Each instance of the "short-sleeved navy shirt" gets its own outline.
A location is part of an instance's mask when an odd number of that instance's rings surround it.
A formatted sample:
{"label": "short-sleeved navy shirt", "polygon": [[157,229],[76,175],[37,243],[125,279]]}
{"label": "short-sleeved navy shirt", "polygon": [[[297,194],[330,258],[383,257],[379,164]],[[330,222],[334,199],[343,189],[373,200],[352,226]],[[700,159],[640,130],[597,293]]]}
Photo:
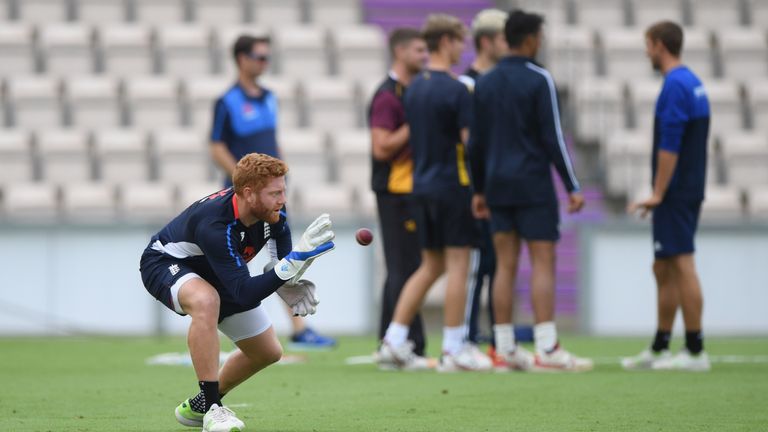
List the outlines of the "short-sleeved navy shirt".
{"label": "short-sleeved navy shirt", "polygon": [[447,72],[427,70],[418,75],[408,88],[404,100],[406,119],[410,127],[410,142],[414,164],[413,193],[424,196],[444,195],[462,188],[468,188],[470,183],[465,145],[462,141],[461,130],[470,126],[472,101],[467,87]]}

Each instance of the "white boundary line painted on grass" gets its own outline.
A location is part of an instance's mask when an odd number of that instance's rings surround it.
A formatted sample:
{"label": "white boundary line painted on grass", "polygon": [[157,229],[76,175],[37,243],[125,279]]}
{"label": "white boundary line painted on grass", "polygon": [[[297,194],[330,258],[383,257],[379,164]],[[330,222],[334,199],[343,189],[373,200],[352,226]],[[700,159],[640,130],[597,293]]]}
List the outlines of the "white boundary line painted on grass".
{"label": "white boundary line painted on grass", "polygon": [[[763,364],[768,363],[768,355],[709,355],[710,362],[715,363],[746,364]],[[592,359],[596,365],[603,365],[620,364],[623,357],[597,357]]]}
{"label": "white boundary line painted on grass", "polygon": [[[768,363],[768,355],[714,355],[709,357],[712,363],[745,364],[764,364]],[[370,355],[356,356],[348,357],[344,360],[346,365],[360,365],[375,364],[374,356]],[[622,357],[596,357],[592,359],[596,365],[620,365]]]}

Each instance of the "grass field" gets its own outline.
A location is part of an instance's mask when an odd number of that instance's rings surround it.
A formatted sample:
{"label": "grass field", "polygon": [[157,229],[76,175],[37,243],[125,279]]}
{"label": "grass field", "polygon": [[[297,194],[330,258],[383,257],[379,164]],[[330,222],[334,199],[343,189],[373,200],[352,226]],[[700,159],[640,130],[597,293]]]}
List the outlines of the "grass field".
{"label": "grass field", "polygon": [[[703,374],[679,373],[624,372],[613,360],[619,356],[637,352],[647,341],[627,339],[565,338],[566,346],[578,353],[595,357],[599,364],[594,372],[579,374],[474,373],[446,375],[433,372],[412,373],[380,372],[372,365],[345,365],[346,357],[369,354],[374,346],[372,338],[342,338],[338,350],[308,353],[304,364],[274,365],[225,397],[251,431],[704,431],[768,431],[768,339],[707,339],[707,350],[717,359],[743,362],[718,361],[711,372]],[[146,366],[145,359],[158,353],[186,351],[184,339],[118,338],[0,338],[0,431],[175,431],[192,430],[176,424],[172,411],[180,400],[196,392],[196,383],[190,366]],[[433,337],[431,349],[440,345]],[[722,358],[727,355],[744,356],[739,358]]]}

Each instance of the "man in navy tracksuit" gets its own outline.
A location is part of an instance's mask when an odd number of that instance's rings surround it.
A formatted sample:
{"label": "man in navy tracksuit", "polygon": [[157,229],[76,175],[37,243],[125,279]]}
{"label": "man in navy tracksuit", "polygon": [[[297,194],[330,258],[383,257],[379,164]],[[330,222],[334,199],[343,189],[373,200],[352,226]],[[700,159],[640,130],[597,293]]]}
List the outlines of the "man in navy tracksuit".
{"label": "man in navy tracksuit", "polygon": [[[569,212],[578,212],[584,203],[561,130],[555,84],[551,75],[533,61],[541,42],[543,17],[517,10],[509,13],[504,32],[512,55],[501,60],[494,69],[481,76],[475,87],[473,123],[471,129],[470,153],[474,191],[473,208],[476,217],[489,218],[497,260],[497,269],[493,284],[494,328],[497,358],[495,364],[502,369],[528,369],[534,367],[552,370],[587,370],[592,368],[591,360],[576,357],[559,346],[554,320],[555,245],[559,237],[559,210],[550,165],[555,166],[569,194]],[[514,285],[522,240],[527,243],[532,265],[532,299],[535,319],[534,336],[536,349],[535,356],[515,343],[512,319]]]}
{"label": "man in navy tracksuit", "polygon": [[[275,291],[291,307],[294,314],[305,316],[314,312],[317,304],[312,283],[298,279],[310,263],[317,257],[333,249],[331,222],[327,215],[322,215],[305,231],[299,243],[292,248],[290,232],[282,209],[285,203],[285,175],[288,169],[284,162],[264,154],[252,153],[243,157],[234,168],[233,186],[195,202],[153,236],[141,257],[140,270],[143,283],[148,292],[169,309],[181,315],[189,315],[191,319],[188,335],[188,345],[201,393],[182,402],[176,409],[176,419],[185,426],[202,427],[204,432],[239,431],[245,426],[231,411],[221,405],[221,397],[260,370],[279,360],[283,352],[269,318],[259,304]],[[275,266],[261,274],[252,276],[247,264],[267,244]],[[239,348],[219,370],[219,330],[230,338]]]}
{"label": "man in navy tracksuit", "polygon": [[[636,356],[624,359],[621,364],[627,369],[671,369],[705,371],[710,369],[709,359],[703,348],[701,331],[702,295],[694,260],[694,240],[706,183],[707,147],[710,116],[709,104],[705,89],[698,77],[680,61],[684,33],[678,24],[670,22],[661,22],[650,27],[646,33],[646,49],[653,67],[664,74],[665,80],[656,104],[654,131],[652,168],[653,194],[647,200],[629,205],[631,213],[641,208],[643,214],[653,211],[653,235],[655,259],[653,268],[658,288],[658,325],[656,335],[650,348]],[[682,308],[686,334],[685,349],[673,356],[669,351],[669,339],[678,307]]]}

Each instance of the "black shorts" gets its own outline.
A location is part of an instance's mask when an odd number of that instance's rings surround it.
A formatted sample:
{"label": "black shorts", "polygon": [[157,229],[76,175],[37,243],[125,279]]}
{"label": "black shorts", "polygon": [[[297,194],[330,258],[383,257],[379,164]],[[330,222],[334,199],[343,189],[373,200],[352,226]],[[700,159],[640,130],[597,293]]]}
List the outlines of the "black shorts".
{"label": "black shorts", "polygon": [[505,206],[491,207],[491,233],[515,231],[523,239],[530,241],[556,241],[560,239],[559,226],[559,210],[556,202],[551,204],[528,206]]}
{"label": "black shorts", "polygon": [[477,243],[476,223],[471,213],[471,196],[469,190],[457,193],[414,197],[414,203],[413,210],[421,249],[443,249],[447,247],[474,247]]}
{"label": "black shorts", "polygon": [[683,254],[689,254],[694,252],[694,238],[698,225],[702,201],[664,200],[653,212],[653,235],[655,258],[666,258]]}
{"label": "black shorts", "polygon": [[140,269],[142,280],[147,291],[156,299],[171,310],[181,315],[185,315],[178,301],[178,290],[183,283],[193,277],[199,277],[194,270],[187,266],[183,260],[176,259],[170,256],[154,250],[149,247],[145,249],[141,258]]}

